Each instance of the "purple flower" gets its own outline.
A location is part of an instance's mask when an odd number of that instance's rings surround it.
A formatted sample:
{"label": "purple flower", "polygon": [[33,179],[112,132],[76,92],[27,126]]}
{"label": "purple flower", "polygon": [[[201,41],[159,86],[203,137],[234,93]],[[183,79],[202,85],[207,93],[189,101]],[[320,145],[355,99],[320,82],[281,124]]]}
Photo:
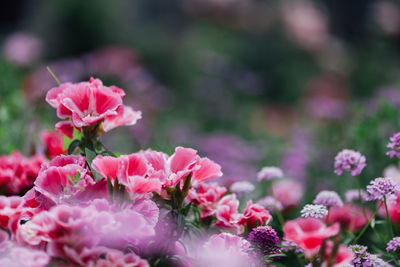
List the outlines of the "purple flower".
{"label": "purple flower", "polygon": [[391,178],[385,178],[379,177],[370,182],[370,185],[367,186],[367,191],[369,194],[368,200],[379,200],[384,201],[385,199],[390,200],[395,199],[396,195],[399,191],[400,190],[399,185],[394,182]]}
{"label": "purple flower", "polygon": [[395,134],[390,138],[390,142],[387,145],[387,147],[391,149],[391,150],[386,153],[386,155],[389,155],[391,159],[392,158],[395,156],[400,159],[400,132],[399,132]]}
{"label": "purple flower", "polygon": [[395,237],[387,243],[386,251],[388,252],[391,251],[395,251],[399,249],[400,247],[400,237]]}
{"label": "purple flower", "polygon": [[334,172],[338,175],[340,175],[345,171],[350,171],[352,176],[356,176],[360,174],[365,166],[366,166],[366,161],[365,156],[364,156],[359,152],[353,150],[345,149],[340,152],[339,152],[335,158],[334,166],[335,170]]}
{"label": "purple flower", "polygon": [[279,236],[278,238],[276,231],[271,227],[269,226],[262,226],[255,228],[251,231],[249,235],[248,240],[251,244],[259,253],[263,255],[267,255],[279,253],[279,248],[276,246],[280,244]]}
{"label": "purple flower", "polygon": [[[360,201],[359,200],[359,193],[357,189],[349,189],[345,194],[345,198],[346,202]],[[361,194],[361,197],[362,201],[367,201],[368,197],[368,193],[363,190],[360,190]]]}
{"label": "purple flower", "polygon": [[336,192],[332,191],[323,191],[319,192],[313,202],[314,204],[321,205],[328,207],[338,207],[343,206],[343,203],[340,197]]}
{"label": "purple flower", "polygon": [[367,250],[367,246],[355,245],[350,246],[354,254],[354,258],[351,263],[352,265],[350,266],[361,267],[387,267],[391,266],[391,265],[385,262],[380,258],[379,259],[378,255],[368,253]]}
{"label": "purple flower", "polygon": [[301,211],[301,216],[304,217],[322,218],[328,214],[328,211],[326,207],[322,205],[318,205],[306,204]]}
{"label": "purple flower", "polygon": [[303,249],[294,242],[285,238],[283,238],[281,245],[284,246],[280,249],[285,252],[290,252],[288,251],[294,250],[296,254],[297,253],[303,253]]}
{"label": "purple flower", "polygon": [[281,169],[277,167],[264,167],[258,172],[257,176],[257,180],[259,181],[264,180],[270,180],[274,178],[279,178],[283,177],[283,173]]}

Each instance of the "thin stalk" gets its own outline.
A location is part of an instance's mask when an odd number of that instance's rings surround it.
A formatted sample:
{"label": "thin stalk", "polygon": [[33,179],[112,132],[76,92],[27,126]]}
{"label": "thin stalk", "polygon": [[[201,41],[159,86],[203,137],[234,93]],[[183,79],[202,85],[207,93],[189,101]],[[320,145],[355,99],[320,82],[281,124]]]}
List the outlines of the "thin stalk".
{"label": "thin stalk", "polygon": [[330,208],[332,207],[328,206],[327,211],[328,209],[328,213],[325,220],[325,222],[328,226],[329,217],[330,213]]}
{"label": "thin stalk", "polygon": [[57,76],[56,76],[49,66],[47,66],[47,70],[57,83],[59,85],[61,85],[61,83]]}
{"label": "thin stalk", "polygon": [[393,228],[389,214],[387,204],[386,196],[384,196],[384,202],[387,218],[387,224],[390,232],[391,240],[394,236],[393,231]]}
{"label": "thin stalk", "polygon": [[275,208],[275,210],[277,217],[282,229],[283,229],[284,224],[284,220],[283,216],[281,212],[278,208]]}
{"label": "thin stalk", "polygon": [[358,191],[360,203],[361,203],[362,211],[363,214],[366,220],[368,220],[368,218],[365,208],[364,203],[362,198],[361,189],[359,181],[358,176],[355,176],[355,179]]}
{"label": "thin stalk", "polygon": [[354,239],[352,243],[355,244],[364,233],[369,226],[371,222],[375,217],[376,215],[383,203],[381,203],[381,204],[376,210],[371,218],[370,218],[368,222],[360,232],[358,236]]}

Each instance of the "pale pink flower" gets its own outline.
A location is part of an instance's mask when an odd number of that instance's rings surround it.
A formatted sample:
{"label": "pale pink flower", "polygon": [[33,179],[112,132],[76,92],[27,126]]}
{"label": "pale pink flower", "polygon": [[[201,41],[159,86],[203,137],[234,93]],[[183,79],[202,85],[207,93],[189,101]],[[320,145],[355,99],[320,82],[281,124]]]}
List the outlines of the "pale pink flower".
{"label": "pale pink flower", "polygon": [[280,168],[276,167],[264,167],[258,172],[257,176],[257,180],[259,181],[264,180],[271,180],[274,178],[282,178],[283,176],[283,172]]}
{"label": "pale pink flower", "polygon": [[240,194],[252,192],[255,188],[255,186],[251,183],[247,181],[240,181],[233,183],[230,187],[230,191],[239,195]]}
{"label": "pale pink flower", "polygon": [[201,266],[210,266],[233,267],[239,267],[249,265],[251,259],[247,251],[250,247],[250,243],[241,237],[237,236],[227,233],[223,233],[219,234],[216,234],[210,237],[210,238],[203,246],[200,257]]}

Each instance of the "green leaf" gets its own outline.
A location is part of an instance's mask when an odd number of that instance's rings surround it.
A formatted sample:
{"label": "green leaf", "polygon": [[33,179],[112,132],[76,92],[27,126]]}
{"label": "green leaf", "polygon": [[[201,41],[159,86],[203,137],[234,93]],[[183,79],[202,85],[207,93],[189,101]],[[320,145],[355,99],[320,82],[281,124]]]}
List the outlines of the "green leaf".
{"label": "green leaf", "polygon": [[93,151],[86,147],[85,150],[85,154],[87,163],[89,167],[92,172],[96,182],[102,179],[104,177],[101,175],[96,171],[92,168],[91,164],[93,160],[97,155],[96,152]]}
{"label": "green leaf", "polygon": [[74,127],[73,134],[73,138],[71,139],[65,135],[63,135],[63,150],[67,150],[73,141],[77,140],[75,139],[81,140],[82,136],[82,133],[78,130],[75,128]]}
{"label": "green leaf", "polygon": [[72,154],[77,147],[81,144],[81,141],[77,139],[73,140],[70,144],[68,148],[68,154]]}

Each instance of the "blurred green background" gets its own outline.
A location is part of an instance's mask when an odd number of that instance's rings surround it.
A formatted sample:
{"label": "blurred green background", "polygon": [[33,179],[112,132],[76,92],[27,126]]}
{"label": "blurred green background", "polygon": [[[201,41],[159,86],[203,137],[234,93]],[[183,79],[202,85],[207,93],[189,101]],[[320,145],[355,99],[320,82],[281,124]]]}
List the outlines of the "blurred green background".
{"label": "blurred green background", "polygon": [[143,119],[134,127],[122,127],[102,137],[110,149],[126,154],[149,147],[169,152],[177,145],[191,146],[221,164],[225,175],[224,182],[228,184],[238,180],[254,181],[260,167],[268,165],[282,166],[287,176],[303,182],[311,190],[336,187],[340,192],[353,186],[350,177],[337,178],[333,173],[333,158],[343,147],[358,150],[367,157],[368,168],[362,174],[364,186],[371,179],[382,175],[382,170],[393,162],[385,156],[387,139],[399,129],[398,110],[400,106],[399,72],[400,24],[400,4],[396,1],[363,0],[343,1],[332,0],[314,1],[240,0],[139,0],[135,1],[75,0],[13,0],[0,10],[0,40],[2,47],[0,62],[0,153],[8,153],[17,149],[28,155],[42,150],[38,135],[41,129],[51,129],[57,121],[55,113],[44,101],[45,93],[56,84],[46,70],[49,65],[62,82],[79,82],[92,76],[101,78],[106,85],[116,84],[127,92],[126,103],[143,112]]}

